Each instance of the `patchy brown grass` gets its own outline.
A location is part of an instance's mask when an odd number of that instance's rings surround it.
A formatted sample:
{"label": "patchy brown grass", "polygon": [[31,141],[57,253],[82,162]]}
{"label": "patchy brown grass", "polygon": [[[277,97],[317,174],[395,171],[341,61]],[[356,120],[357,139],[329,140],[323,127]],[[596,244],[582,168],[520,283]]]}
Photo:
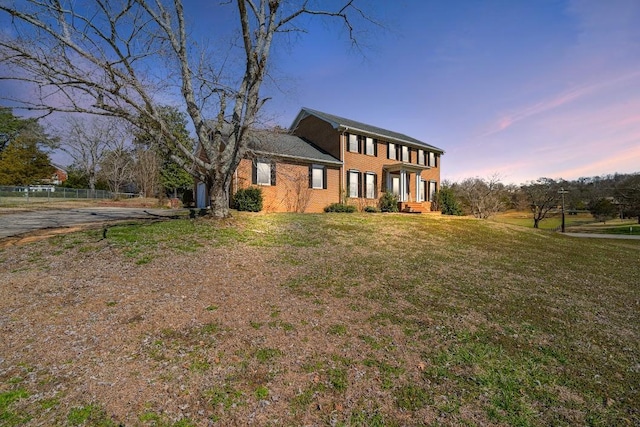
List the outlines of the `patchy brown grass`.
{"label": "patchy brown grass", "polygon": [[640,242],[579,240],[535,230],[468,219],[403,215],[272,215],[239,215],[229,221],[189,220],[112,227],[106,239],[97,231],[71,234],[0,251],[0,421],[6,425],[153,425],[158,426],[257,425],[635,425],[640,423],[638,387],[640,380],[639,270]]}

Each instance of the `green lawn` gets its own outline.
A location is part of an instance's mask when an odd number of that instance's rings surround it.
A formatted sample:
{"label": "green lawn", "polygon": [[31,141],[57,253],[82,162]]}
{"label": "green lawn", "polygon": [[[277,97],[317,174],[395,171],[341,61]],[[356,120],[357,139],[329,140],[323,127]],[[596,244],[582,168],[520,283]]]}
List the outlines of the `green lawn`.
{"label": "green lawn", "polygon": [[[213,248],[229,250],[228,266],[242,264],[232,256],[236,248],[255,248],[269,257],[252,260],[255,270],[272,272],[267,286],[282,290],[284,297],[261,317],[244,318],[242,312],[202,301],[213,321],[187,333],[159,328],[135,358],[148,358],[161,387],[177,387],[190,396],[189,419],[181,425],[244,424],[252,413],[264,414],[258,425],[402,426],[406,425],[623,426],[640,425],[640,241],[578,239],[500,222],[426,215],[378,214],[236,214],[231,221],[182,220],[144,225],[113,226],[104,241],[94,232],[65,236],[30,246],[28,253],[42,251],[49,245],[75,251],[56,256],[82,257],[85,252],[116,251],[128,265],[128,275],[160,268],[169,258],[200,256]],[[48,390],[38,381],[9,384],[7,368],[0,394],[0,421],[34,419],[37,425],[42,404],[37,398]],[[108,413],[107,401],[53,406],[60,420],[88,419],[89,414],[107,414],[116,423],[128,420],[124,414]],[[174,425],[163,418],[163,407],[149,404],[139,415],[139,425]],[[226,357],[225,341],[245,337],[234,348],[233,357]],[[18,254],[19,248],[0,251],[0,262]],[[267,341],[278,333],[287,338],[286,346]],[[203,386],[212,375],[225,377],[216,386]],[[114,303],[104,308],[114,314],[122,305]],[[182,276],[181,284],[203,278]],[[301,321],[291,313],[309,313]]]}
{"label": "green lawn", "polygon": [[[534,223],[532,213],[524,211],[509,211],[507,212],[501,213],[491,218],[492,221],[528,227],[533,228]],[[588,213],[579,213],[576,215],[565,215],[565,227],[577,226],[587,224],[594,222],[592,215]],[[539,228],[543,230],[554,230],[561,226],[562,221],[560,213],[553,213],[539,223]]]}

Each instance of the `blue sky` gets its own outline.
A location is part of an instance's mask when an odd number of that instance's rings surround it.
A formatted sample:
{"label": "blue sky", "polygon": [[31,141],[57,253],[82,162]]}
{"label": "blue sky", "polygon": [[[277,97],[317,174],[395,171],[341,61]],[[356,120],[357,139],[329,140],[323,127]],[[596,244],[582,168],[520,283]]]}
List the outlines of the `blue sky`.
{"label": "blue sky", "polygon": [[[497,173],[503,182],[519,184],[542,177],[573,179],[583,176],[640,172],[640,0],[450,0],[355,0],[387,28],[357,27],[362,50],[353,49],[339,23],[310,18],[301,22],[308,32],[290,34],[277,40],[271,60],[271,80],[265,85],[263,95],[272,97],[263,110],[266,122],[288,127],[303,106],[401,132],[446,150],[442,164],[442,178],[455,181],[470,177],[487,177]],[[195,40],[226,51],[230,33],[220,42],[219,30],[227,30],[237,22],[233,8],[211,0],[185,0]],[[340,0],[321,0],[319,4],[338,4]]]}
{"label": "blue sky", "polygon": [[315,22],[309,32],[292,46],[277,49],[274,56],[277,77],[286,90],[268,92],[274,98],[265,106],[272,119],[285,126],[291,122],[302,105],[404,133],[444,149],[446,153],[442,161],[442,178],[456,181],[469,177],[499,174],[504,182],[521,183],[543,177],[571,179],[587,176],[640,171],[640,2],[636,0],[522,1],[406,1],[373,2],[372,11],[389,29],[361,35],[366,47],[362,53],[351,49],[345,37],[338,35],[338,28]]}

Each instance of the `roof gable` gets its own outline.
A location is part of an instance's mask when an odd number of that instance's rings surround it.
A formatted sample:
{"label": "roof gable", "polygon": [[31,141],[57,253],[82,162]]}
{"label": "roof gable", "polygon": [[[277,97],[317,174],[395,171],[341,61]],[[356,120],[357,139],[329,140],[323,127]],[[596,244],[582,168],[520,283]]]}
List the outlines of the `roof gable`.
{"label": "roof gable", "polygon": [[394,142],[427,148],[442,154],[444,150],[403,134],[349,119],[303,107],[289,129],[293,131],[298,125],[300,121],[309,116],[314,116],[330,124],[334,129],[342,131],[351,131],[365,135],[369,135],[375,137],[380,137],[390,142]]}

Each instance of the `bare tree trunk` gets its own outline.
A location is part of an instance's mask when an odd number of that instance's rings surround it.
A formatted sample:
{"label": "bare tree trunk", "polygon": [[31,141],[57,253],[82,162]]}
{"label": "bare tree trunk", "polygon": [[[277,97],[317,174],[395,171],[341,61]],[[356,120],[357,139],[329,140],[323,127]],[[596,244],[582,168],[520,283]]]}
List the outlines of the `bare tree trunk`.
{"label": "bare tree trunk", "polygon": [[210,199],[211,203],[211,216],[218,218],[224,218],[229,216],[229,198],[228,194],[227,187],[223,185],[216,185],[209,188]]}
{"label": "bare tree trunk", "polygon": [[88,181],[90,193],[90,197],[93,198],[95,195],[95,189],[97,180],[95,172],[90,172],[89,174]]}

